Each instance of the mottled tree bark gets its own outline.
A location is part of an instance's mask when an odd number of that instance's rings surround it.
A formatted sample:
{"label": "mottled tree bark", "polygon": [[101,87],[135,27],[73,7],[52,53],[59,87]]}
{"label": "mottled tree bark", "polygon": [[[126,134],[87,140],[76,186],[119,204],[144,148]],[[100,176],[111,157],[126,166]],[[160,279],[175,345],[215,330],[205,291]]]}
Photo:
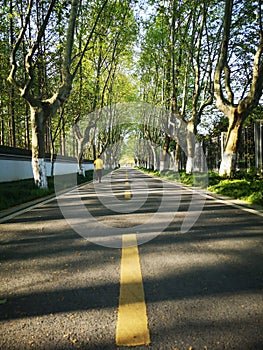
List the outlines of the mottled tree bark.
{"label": "mottled tree bark", "polygon": [[56,2],[55,0],[50,0],[49,6],[45,17],[38,31],[36,39],[29,48],[25,58],[25,81],[22,83],[17,80],[17,70],[19,63],[19,56],[17,53],[24,39],[26,31],[30,22],[31,14],[34,0],[30,0],[28,6],[26,16],[19,34],[11,53],[11,68],[8,80],[19,91],[21,96],[25,99],[30,107],[32,128],[32,166],[35,183],[41,188],[47,188],[47,176],[45,168],[44,135],[45,126],[48,118],[52,118],[63,105],[68,98],[72,88],[72,83],[82,60],[87,49],[96,26],[104,8],[109,0],[105,0],[98,12],[97,16],[90,34],[80,58],[73,70],[72,66],[74,37],[79,4],[79,0],[71,0],[71,7],[66,34],[63,59],[61,71],[62,81],[60,86],[56,92],[48,99],[37,98],[34,94],[35,65],[34,60],[39,44],[43,37]]}
{"label": "mottled tree bark", "polygon": [[225,8],[223,24],[223,32],[220,50],[214,76],[214,86],[217,108],[226,115],[229,121],[229,124],[226,141],[224,147],[219,173],[221,176],[225,175],[230,176],[235,167],[236,157],[236,152],[239,139],[240,129],[244,121],[258,104],[262,94],[263,82],[263,38],[261,6],[261,0],[258,1],[259,11],[259,41],[257,50],[254,56],[252,79],[250,86],[250,90],[244,98],[237,103],[234,103],[234,94],[231,85],[231,71],[228,64],[228,50],[230,39],[230,34],[233,4],[233,0],[225,0]]}

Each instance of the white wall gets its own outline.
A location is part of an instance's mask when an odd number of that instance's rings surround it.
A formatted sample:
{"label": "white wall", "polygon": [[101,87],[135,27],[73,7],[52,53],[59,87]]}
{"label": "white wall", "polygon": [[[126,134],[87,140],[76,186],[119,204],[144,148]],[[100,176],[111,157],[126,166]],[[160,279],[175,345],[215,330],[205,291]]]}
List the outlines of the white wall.
{"label": "white wall", "polygon": [[[4,182],[20,180],[24,179],[33,178],[33,175],[31,163],[31,159],[26,160],[8,159],[0,159],[0,182]],[[54,167],[54,175],[59,175],[73,173],[77,173],[78,169],[77,163],[58,161],[60,162],[55,162]],[[47,174],[49,177],[51,174],[51,164],[49,161],[46,162]],[[84,166],[85,170],[91,170],[94,168],[93,164],[85,163]]]}
{"label": "white wall", "polygon": [[22,179],[33,178],[33,174],[32,170],[31,163],[30,161],[19,160],[1,159],[0,160],[0,182],[14,181]]}

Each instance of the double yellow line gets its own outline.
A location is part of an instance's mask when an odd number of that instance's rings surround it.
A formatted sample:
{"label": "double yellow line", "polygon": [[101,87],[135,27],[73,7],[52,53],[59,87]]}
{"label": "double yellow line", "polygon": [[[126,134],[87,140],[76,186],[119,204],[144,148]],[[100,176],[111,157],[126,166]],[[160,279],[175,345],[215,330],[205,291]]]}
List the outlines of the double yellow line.
{"label": "double yellow line", "polygon": [[[131,197],[131,193],[130,189],[126,189],[124,192],[124,198],[126,199],[130,199]],[[128,172],[126,169],[126,178],[125,185],[128,186],[129,184]]]}
{"label": "double yellow line", "polygon": [[[121,262],[120,291],[117,326],[116,335],[116,344],[119,346],[129,346],[146,345],[150,344],[150,338],[144,292],[140,262],[136,234],[122,235],[122,255]],[[124,194],[125,199],[131,199],[131,193],[130,189],[125,189]],[[129,185],[128,171],[126,169],[126,177],[125,186]]]}
{"label": "double yellow line", "polygon": [[148,327],[148,323],[143,285],[139,257],[136,235],[132,234],[130,235],[123,235],[122,240],[121,276],[120,281],[120,290],[117,329],[116,334],[116,344],[120,346],[150,345],[150,336]]}

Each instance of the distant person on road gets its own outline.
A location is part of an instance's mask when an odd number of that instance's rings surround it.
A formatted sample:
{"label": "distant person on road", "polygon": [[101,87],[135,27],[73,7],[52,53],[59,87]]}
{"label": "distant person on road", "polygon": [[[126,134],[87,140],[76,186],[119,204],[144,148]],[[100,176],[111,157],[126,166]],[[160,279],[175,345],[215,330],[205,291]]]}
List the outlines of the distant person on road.
{"label": "distant person on road", "polygon": [[102,174],[103,162],[101,158],[99,156],[94,162],[95,171],[96,179],[97,180],[100,182],[101,182]]}

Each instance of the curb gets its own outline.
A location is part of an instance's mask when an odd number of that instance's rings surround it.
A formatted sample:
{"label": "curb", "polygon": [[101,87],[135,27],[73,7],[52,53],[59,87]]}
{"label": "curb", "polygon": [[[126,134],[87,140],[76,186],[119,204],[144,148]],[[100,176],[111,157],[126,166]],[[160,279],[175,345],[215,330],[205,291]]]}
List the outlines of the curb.
{"label": "curb", "polygon": [[0,211],[0,219],[2,219],[17,212],[24,210],[30,207],[38,205],[47,200],[50,200],[57,197],[55,193],[52,193],[52,194],[38,198],[34,200],[28,202],[22,203],[18,205]]}
{"label": "curb", "polygon": [[93,182],[93,180],[80,184],[80,185],[65,189],[57,193],[55,192],[49,195],[27,202],[21,204],[4,210],[0,211],[0,224],[13,218],[14,217],[24,213],[34,208],[39,207],[54,200],[59,196],[63,194],[71,191],[75,189],[76,188],[80,188],[85,186]]}
{"label": "curb", "polygon": [[246,201],[238,199],[234,199],[234,198],[218,194],[217,194],[213,192],[207,191],[207,195],[208,195],[216,199],[232,202],[231,203],[234,205],[243,207],[247,209],[251,209],[263,214],[263,206],[258,205],[256,204],[252,204]]}
{"label": "curb", "polygon": [[190,189],[188,190],[203,192],[202,195],[204,195],[209,198],[212,198],[219,201],[223,202],[228,205],[231,205],[235,207],[263,217],[263,206],[252,204],[246,201],[218,194],[215,193],[207,190],[185,184],[178,181],[169,180],[161,177],[154,176],[140,169],[135,169],[153,178],[160,179],[160,180],[168,182],[179,185],[186,189]]}

